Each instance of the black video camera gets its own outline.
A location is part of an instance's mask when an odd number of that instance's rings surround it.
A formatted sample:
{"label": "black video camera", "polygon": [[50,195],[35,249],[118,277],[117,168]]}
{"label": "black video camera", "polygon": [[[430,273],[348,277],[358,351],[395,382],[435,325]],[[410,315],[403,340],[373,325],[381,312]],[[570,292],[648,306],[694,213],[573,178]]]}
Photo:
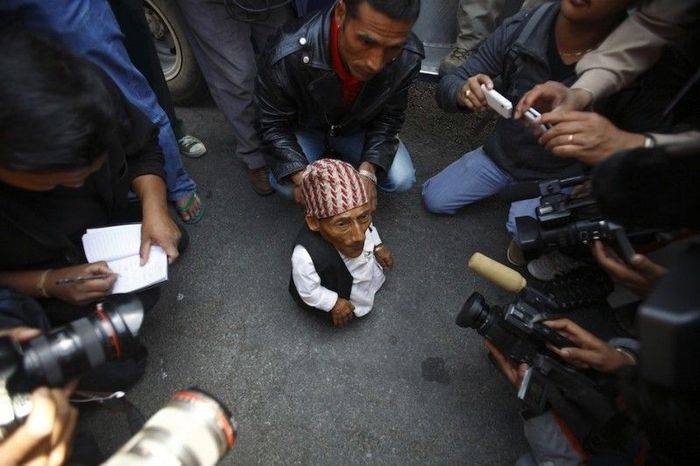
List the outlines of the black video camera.
{"label": "black video camera", "polygon": [[577,197],[571,195],[570,188],[581,186],[589,180],[586,176],[581,176],[560,180],[550,180],[539,183],[534,189],[532,184],[516,185],[503,196],[509,199],[516,200],[540,196],[540,205],[536,210],[536,218],[526,216],[516,218],[517,241],[526,259],[531,260],[549,251],[590,245],[594,240],[602,240],[611,244],[618,244],[626,260],[631,260],[635,252],[624,229],[619,225],[604,218],[599,209],[596,200],[588,194]]}
{"label": "black video camera", "polygon": [[143,321],[144,312],[142,302],[134,296],[124,295],[96,305],[96,311],[89,316],[76,320],[65,326],[54,329],[49,334],[41,335],[21,344],[8,337],[0,337],[0,441],[4,438],[22,422],[31,412],[30,392],[38,386],[62,387],[70,380],[109,361],[121,360],[132,356],[139,347],[136,337]]}

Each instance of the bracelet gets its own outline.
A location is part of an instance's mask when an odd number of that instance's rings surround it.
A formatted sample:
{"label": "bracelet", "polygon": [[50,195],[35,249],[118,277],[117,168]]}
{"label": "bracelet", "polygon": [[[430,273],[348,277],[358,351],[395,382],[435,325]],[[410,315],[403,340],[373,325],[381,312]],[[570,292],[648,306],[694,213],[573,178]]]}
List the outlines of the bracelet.
{"label": "bracelet", "polygon": [[37,288],[38,290],[44,298],[48,298],[50,297],[45,288],[45,285],[46,279],[48,275],[52,270],[53,269],[46,269],[42,274],[37,284]]}
{"label": "bracelet", "polygon": [[384,247],[383,243],[381,243],[379,244],[374,247],[374,251],[380,250],[384,248],[385,246]]}
{"label": "bracelet", "polygon": [[630,365],[636,365],[637,363],[637,359],[635,355],[630,351],[626,349],[619,347],[615,347],[615,350],[625,356],[630,360],[632,364]]}
{"label": "bracelet", "polygon": [[377,178],[375,174],[367,170],[363,169],[359,170],[359,175],[370,180],[376,185],[377,183]]}

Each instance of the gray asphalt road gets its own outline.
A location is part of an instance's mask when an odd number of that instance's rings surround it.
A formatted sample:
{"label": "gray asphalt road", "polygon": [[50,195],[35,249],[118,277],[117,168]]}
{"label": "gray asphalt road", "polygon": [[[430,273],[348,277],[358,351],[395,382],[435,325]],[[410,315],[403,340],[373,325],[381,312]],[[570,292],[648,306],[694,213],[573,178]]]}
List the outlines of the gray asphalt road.
{"label": "gray asphalt road", "polygon": [[[150,356],[146,377],[129,393],[131,401],[148,416],[162,406],[175,389],[197,385],[217,395],[231,407],[240,423],[239,443],[222,464],[512,464],[525,449],[514,391],[487,361],[479,336],[454,326],[454,316],[467,296],[477,288],[494,302],[504,302],[508,296],[467,272],[466,261],[477,250],[504,261],[507,239],[504,227],[507,206],[495,199],[472,206],[453,218],[428,215],[421,206],[420,183],[481,141],[486,130],[475,130],[474,118],[440,113],[433,100],[434,87],[422,83],[413,91],[403,137],[417,167],[418,185],[407,194],[382,197],[375,220],[384,241],[393,249],[397,262],[370,315],[340,331],[297,309],[287,291],[292,241],[303,219],[300,209],[276,196],[260,198],[250,189],[244,172],[233,158],[234,140],[221,113],[213,107],[179,109],[190,130],[205,141],[210,152],[202,159],[185,163],[208,197],[206,219],[189,229],[192,246],[172,272],[159,304],[147,318],[144,333]],[[122,415],[100,411],[87,417],[104,450],[111,451],[128,438]]]}

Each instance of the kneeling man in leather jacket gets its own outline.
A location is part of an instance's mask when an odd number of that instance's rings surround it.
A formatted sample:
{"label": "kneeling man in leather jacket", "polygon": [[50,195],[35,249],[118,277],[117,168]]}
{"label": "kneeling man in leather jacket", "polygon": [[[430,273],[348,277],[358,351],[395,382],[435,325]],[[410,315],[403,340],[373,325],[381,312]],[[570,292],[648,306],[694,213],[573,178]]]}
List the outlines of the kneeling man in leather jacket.
{"label": "kneeling man in leather jacket", "polygon": [[321,157],[337,158],[350,163],[359,169],[369,196],[372,210],[376,208],[376,186],[387,192],[407,191],[415,183],[415,172],[409,153],[397,136],[405,118],[409,87],[416,80],[424,54],[422,43],[411,31],[420,11],[420,0],[339,0],[336,4],[307,18],[304,23],[287,25],[266,51],[257,81],[256,92],[260,109],[260,128],[263,141],[268,146],[269,162],[272,169],[271,183],[278,192],[303,204],[303,194],[300,188],[305,166]]}

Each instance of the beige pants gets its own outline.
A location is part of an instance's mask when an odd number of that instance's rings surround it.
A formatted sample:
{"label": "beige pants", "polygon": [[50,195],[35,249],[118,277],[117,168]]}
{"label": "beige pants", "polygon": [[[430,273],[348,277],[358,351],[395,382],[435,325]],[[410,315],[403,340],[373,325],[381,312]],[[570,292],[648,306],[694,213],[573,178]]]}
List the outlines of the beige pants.
{"label": "beige pants", "polygon": [[[460,0],[457,15],[459,30],[456,46],[464,49],[471,50],[475,48],[495,30],[496,22],[504,7],[506,0]],[[522,9],[529,9],[541,4],[546,0],[525,0],[522,5]]]}

